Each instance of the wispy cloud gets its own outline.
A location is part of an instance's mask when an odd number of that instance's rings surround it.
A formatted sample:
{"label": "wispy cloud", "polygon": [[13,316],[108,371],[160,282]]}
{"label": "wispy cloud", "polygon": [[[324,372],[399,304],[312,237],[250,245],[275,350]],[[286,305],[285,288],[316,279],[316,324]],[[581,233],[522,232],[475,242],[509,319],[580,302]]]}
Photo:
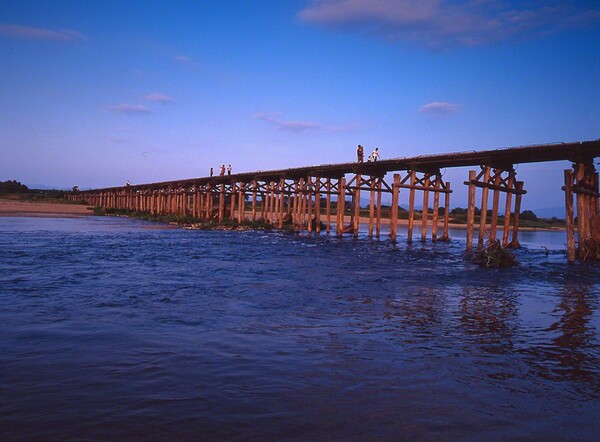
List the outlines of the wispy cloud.
{"label": "wispy cloud", "polygon": [[562,0],[517,0],[510,2],[503,2],[496,0],[467,0],[463,1],[437,0],[315,0],[312,5],[298,14],[299,19],[305,22],[350,31],[356,31],[371,35],[381,36],[389,40],[409,41],[435,49],[456,46],[470,46],[486,44],[509,39],[543,35],[565,29],[585,26],[600,23],[600,6],[590,6],[594,2],[577,2]]}
{"label": "wispy cloud", "polygon": [[4,23],[0,23],[0,34],[5,35],[12,38],[41,40],[60,41],[65,42],[86,40],[84,35],[76,31],[65,29],[54,30],[41,28],[30,27]]}
{"label": "wispy cloud", "polygon": [[108,106],[107,109],[112,112],[131,115],[143,115],[152,113],[150,109],[143,105],[139,105],[123,103],[118,105]]}
{"label": "wispy cloud", "polygon": [[460,105],[455,103],[443,102],[431,102],[422,106],[419,110],[419,112],[435,115],[447,115],[455,113],[459,111]]}
{"label": "wispy cloud", "polygon": [[149,94],[144,97],[147,101],[154,102],[163,103],[161,104],[166,104],[174,102],[174,99],[162,93],[158,92],[154,92]]}
{"label": "wispy cloud", "polygon": [[178,55],[174,57],[177,62],[184,65],[192,66],[196,66],[197,64],[194,60],[187,56],[183,55]]}
{"label": "wispy cloud", "polygon": [[356,125],[351,125],[343,127],[332,127],[326,126],[320,123],[307,121],[287,121],[276,118],[280,115],[279,113],[275,114],[258,113],[253,116],[257,119],[265,121],[282,130],[294,132],[302,132],[314,130],[317,130],[329,132],[344,132],[356,130],[358,126]]}

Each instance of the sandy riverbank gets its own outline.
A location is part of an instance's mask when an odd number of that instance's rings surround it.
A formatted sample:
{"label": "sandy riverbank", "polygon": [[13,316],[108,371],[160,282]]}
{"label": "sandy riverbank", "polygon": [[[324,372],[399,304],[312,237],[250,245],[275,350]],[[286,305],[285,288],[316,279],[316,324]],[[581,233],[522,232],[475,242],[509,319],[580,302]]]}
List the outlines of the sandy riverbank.
{"label": "sandy riverbank", "polygon": [[16,217],[20,216],[35,217],[75,217],[92,215],[93,213],[91,209],[84,205],[72,204],[67,204],[44,202],[21,201],[0,199],[0,216],[9,216]]}
{"label": "sandy riverbank", "polygon": [[[20,201],[16,200],[0,199],[0,217],[5,217],[9,216],[16,217],[20,216],[35,217],[73,217],[88,216],[93,214],[92,209],[85,205],[44,202]],[[542,228],[520,227],[520,230],[527,231],[531,230],[550,231],[564,230],[564,228]],[[421,231],[421,220],[415,220],[413,229],[416,235]],[[466,224],[460,224],[450,223],[448,227],[458,229],[466,229]],[[368,226],[369,222],[369,217],[360,217],[360,226]],[[398,226],[407,226],[408,220],[402,219],[398,219]],[[389,226],[389,219],[383,218],[381,221],[382,228]],[[440,219],[438,226],[438,235],[443,234],[443,224]],[[350,216],[345,216],[345,224],[350,224]],[[498,225],[498,232],[502,231],[504,225]],[[325,222],[325,217],[322,213],[320,221]],[[246,212],[246,217],[250,218],[252,212]],[[332,216],[331,223],[335,223],[336,217]],[[429,230],[431,227],[431,219],[429,219]]]}

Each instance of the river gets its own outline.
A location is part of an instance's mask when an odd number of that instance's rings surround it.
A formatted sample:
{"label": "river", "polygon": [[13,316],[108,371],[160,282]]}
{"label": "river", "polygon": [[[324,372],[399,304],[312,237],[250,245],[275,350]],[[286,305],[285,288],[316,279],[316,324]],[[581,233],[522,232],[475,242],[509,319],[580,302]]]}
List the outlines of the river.
{"label": "river", "polygon": [[380,240],[342,238],[253,231],[239,232],[189,230],[122,218],[90,217],[66,219],[32,218],[0,218],[0,440],[415,440],[508,440],[512,439],[597,440],[600,429],[600,264],[566,263],[563,232],[521,232],[516,268],[484,270],[463,259],[464,232],[453,232],[452,243],[405,243],[391,244],[385,236]]}

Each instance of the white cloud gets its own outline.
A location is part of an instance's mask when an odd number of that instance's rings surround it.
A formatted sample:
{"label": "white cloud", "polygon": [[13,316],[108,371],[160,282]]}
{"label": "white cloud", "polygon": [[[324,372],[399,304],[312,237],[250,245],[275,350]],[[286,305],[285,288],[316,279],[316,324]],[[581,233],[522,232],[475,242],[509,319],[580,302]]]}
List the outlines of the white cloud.
{"label": "white cloud", "polygon": [[144,98],[148,101],[152,102],[156,102],[164,104],[168,104],[169,103],[174,102],[174,99],[162,93],[158,92],[147,94]]}
{"label": "white cloud", "polygon": [[329,132],[345,132],[357,129],[357,125],[351,125],[344,127],[329,127],[317,122],[301,121],[287,121],[276,118],[275,116],[280,114],[276,114],[256,113],[255,118],[268,122],[280,129],[295,132],[302,132],[312,130],[319,130]]}
{"label": "white cloud", "polygon": [[430,114],[439,115],[446,115],[456,113],[460,109],[460,105],[458,104],[446,102],[431,102],[424,105],[419,109],[419,112]]}
{"label": "white cloud", "polygon": [[54,30],[16,25],[12,24],[0,23],[0,34],[2,34],[13,38],[24,39],[50,40],[53,41],[81,41],[86,39],[84,35],[76,31],[65,29]]}
{"label": "white cloud", "polygon": [[564,0],[518,0],[510,2],[502,2],[494,0],[318,0],[298,14],[300,20],[309,23],[346,30],[381,36],[387,39],[409,41],[435,49],[454,46],[473,46],[526,36],[537,36],[566,29],[600,23],[600,8],[595,2],[572,2]]}
{"label": "white cloud", "polygon": [[176,57],[175,55],[175,60],[180,63],[186,65],[197,65],[195,64],[197,63],[187,56],[183,55],[177,55]]}
{"label": "white cloud", "polygon": [[112,112],[125,114],[132,115],[143,115],[152,113],[150,109],[143,105],[139,105],[123,103],[121,104],[115,105],[107,107],[108,110]]}

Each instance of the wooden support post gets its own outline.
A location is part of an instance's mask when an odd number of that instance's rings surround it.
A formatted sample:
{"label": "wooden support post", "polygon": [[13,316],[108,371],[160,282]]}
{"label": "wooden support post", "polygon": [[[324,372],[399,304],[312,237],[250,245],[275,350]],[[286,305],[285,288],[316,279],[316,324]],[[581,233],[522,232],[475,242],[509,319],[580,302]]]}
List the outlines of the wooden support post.
{"label": "wooden support post", "polygon": [[355,183],[356,183],[355,189],[353,195],[354,204],[353,211],[354,216],[353,217],[353,234],[356,239],[358,237],[360,216],[360,192],[361,180],[362,178],[360,174],[357,174]]}
{"label": "wooden support post", "polygon": [[[591,233],[594,244],[599,245],[600,243],[600,217],[599,196],[590,196],[591,201],[590,204],[591,219],[590,220],[591,229]],[[594,171],[592,175],[592,191],[598,193],[599,191],[599,173]]]}
{"label": "wooden support post", "polygon": [[244,220],[245,222],[245,202],[244,183],[240,183],[238,187],[238,224],[241,224]]}
{"label": "wooden support post", "polygon": [[223,182],[220,186],[219,198],[218,217],[218,223],[222,223],[224,219],[225,209],[225,185]]}
{"label": "wooden support post", "polygon": [[[586,202],[587,195],[581,193],[576,193],[577,215],[578,256],[580,259],[584,257],[586,253],[585,248],[585,244],[588,238],[588,208]],[[585,164],[580,162],[575,165],[575,183],[578,185],[585,183]]]}
{"label": "wooden support post", "polygon": [[[489,187],[483,187],[482,192],[482,196],[480,214],[479,231],[478,244],[478,248],[481,249],[484,247],[484,242],[486,234],[487,211],[488,201]],[[483,180],[484,184],[488,184],[490,179],[491,168],[489,166],[485,166]]]}
{"label": "wooden support post", "polygon": [[279,223],[279,219],[280,205],[281,202],[280,197],[279,186],[279,182],[274,182],[273,185],[273,195],[274,199],[273,208],[274,208],[273,213],[273,225],[278,227]]}
{"label": "wooden support post", "polygon": [[498,187],[494,189],[493,194],[492,213],[490,233],[490,241],[495,242],[496,240],[497,229],[498,219],[499,201],[500,195],[499,187],[501,182],[501,170],[496,170],[495,172],[494,185]]}
{"label": "wooden support post", "polygon": [[312,187],[312,178],[309,176],[306,181],[307,208],[307,217],[308,221],[307,226],[307,230],[310,234],[313,230],[312,215],[312,205],[313,207],[312,200],[313,196]]}
{"label": "wooden support post", "polygon": [[428,220],[428,214],[429,194],[430,178],[429,173],[425,177],[424,186],[425,188],[423,192],[423,208],[422,212],[421,235],[421,242],[425,242],[426,240]]}
{"label": "wooden support post", "polygon": [[382,183],[383,177],[377,177],[377,198],[376,221],[376,237],[380,239],[381,227],[381,217],[382,195]]}
{"label": "wooden support post", "polygon": [[570,168],[564,171],[564,186],[565,198],[566,220],[567,250],[567,256],[568,262],[574,262],[576,257],[575,238],[574,218],[573,195],[573,172]]}
{"label": "wooden support post", "polygon": [[[505,209],[504,220],[503,233],[502,246],[507,248],[509,235],[510,227],[511,215],[512,197],[512,193],[508,192],[506,194]],[[514,189],[515,176],[514,172],[510,172],[507,183],[507,188],[510,190]]]}
{"label": "wooden support post", "polygon": [[275,182],[271,182],[269,188],[270,186],[269,198],[269,202],[268,217],[269,223],[274,224],[275,202],[275,196],[276,198],[275,189]]}
{"label": "wooden support post", "polygon": [[278,215],[278,228],[282,228],[283,226],[283,222],[285,210],[285,179],[281,177],[279,184],[279,192],[280,192],[279,196],[280,200],[280,209]]}
{"label": "wooden support post", "polygon": [[256,190],[257,184],[256,180],[253,180],[252,185],[253,190],[252,195],[252,222],[256,222],[256,206],[257,192]]}
{"label": "wooden support post", "polygon": [[468,205],[467,218],[467,241],[466,248],[467,252],[472,250],[473,235],[474,231],[475,213],[475,204],[476,188],[474,183],[477,176],[475,170],[470,170],[469,173]]}
{"label": "wooden support post", "polygon": [[232,223],[235,219],[236,201],[236,185],[235,181],[231,182],[230,203],[230,215],[229,217]]}
{"label": "wooden support post", "polygon": [[299,219],[298,215],[299,211],[299,188],[300,186],[299,181],[295,180],[293,186],[293,193],[292,216],[292,221],[293,225],[297,226],[299,223]]}
{"label": "wooden support post", "polygon": [[337,216],[337,236],[342,237],[344,229],[344,222],[345,200],[345,177],[343,177],[338,180],[338,193],[336,214]]}
{"label": "wooden support post", "polygon": [[441,178],[440,174],[435,176],[434,193],[434,198],[432,220],[432,242],[437,241],[438,221],[439,213],[439,197],[440,192],[439,192],[441,185]]}
{"label": "wooden support post", "polygon": [[326,188],[327,192],[326,199],[326,233],[328,234],[330,233],[331,217],[331,179],[327,177]]}
{"label": "wooden support post", "polygon": [[509,243],[509,247],[514,248],[521,248],[518,238],[519,220],[521,207],[522,193],[523,188],[524,184],[522,181],[516,181],[515,188],[519,193],[516,194],[515,201],[515,207],[513,227],[512,241]]}
{"label": "wooden support post", "polygon": [[394,174],[393,178],[392,191],[391,211],[390,216],[390,234],[391,242],[395,244],[397,241],[397,230],[398,212],[399,194],[400,174]]}
{"label": "wooden support post", "polygon": [[316,233],[320,235],[321,229],[321,199],[320,192],[321,182],[321,178],[315,178],[315,203],[314,207],[315,229]]}
{"label": "wooden support post", "polygon": [[375,213],[375,183],[376,177],[371,176],[369,181],[370,189],[370,195],[369,214],[369,218],[368,235],[371,239],[373,237],[373,233]]}
{"label": "wooden support post", "polygon": [[407,242],[412,243],[413,228],[414,222],[414,215],[415,193],[415,188],[414,188],[416,180],[416,172],[411,170],[410,175],[410,182],[409,205],[408,223]]}
{"label": "wooden support post", "polygon": [[449,226],[450,204],[450,182],[445,182],[446,186],[445,187],[447,192],[445,194],[445,200],[444,221],[443,234],[441,240],[444,241],[449,241]]}

